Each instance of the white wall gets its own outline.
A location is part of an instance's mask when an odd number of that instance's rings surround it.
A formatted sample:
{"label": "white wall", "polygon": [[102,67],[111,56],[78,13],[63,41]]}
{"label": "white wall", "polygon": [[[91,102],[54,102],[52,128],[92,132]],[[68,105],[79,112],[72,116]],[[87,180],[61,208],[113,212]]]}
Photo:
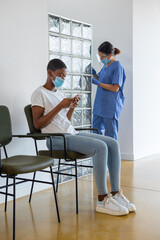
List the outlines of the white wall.
{"label": "white wall", "polygon": [[[125,69],[127,77],[126,81],[125,90],[126,99],[125,106],[122,113],[120,120],[119,131],[119,140],[121,148],[122,158],[125,159],[133,159],[133,104],[132,83],[133,79],[132,72],[132,42],[133,36],[132,31],[133,11],[132,0],[103,0],[99,1],[85,0],[78,1],[72,0],[62,0],[56,3],[52,0],[48,0],[48,11],[52,13],[73,19],[92,24],[93,26],[93,65],[96,70],[100,70],[96,57],[98,47],[102,42],[107,40],[111,42],[114,46],[119,48],[123,53],[116,59],[120,60]],[[93,99],[94,101],[96,87],[93,87]]]}
{"label": "white wall", "polygon": [[133,0],[133,11],[133,93],[134,91],[133,97],[134,107],[133,111],[134,121],[134,159],[140,158],[160,152],[160,109],[159,105],[160,99],[160,95],[159,91],[160,87],[160,0],[143,0],[139,1],[137,0]]}
{"label": "white wall", "polygon": [[[31,92],[43,83],[46,78],[46,65],[48,61],[48,57],[47,48],[48,44],[47,17],[47,4],[45,0],[29,0],[25,1],[19,0],[1,0],[0,3],[0,104],[8,106],[11,113],[11,118],[13,126],[13,134],[27,133],[28,129],[24,113],[24,106],[30,103]],[[14,154],[35,154],[33,140],[23,140],[17,139],[7,146],[8,154],[10,156]],[[30,184],[17,185],[17,189],[24,189],[17,191],[18,197],[29,193],[29,188]],[[4,201],[2,195],[0,195],[0,202]],[[42,189],[44,185],[39,187]]]}
{"label": "white wall", "polygon": [[[119,58],[126,71],[127,79],[125,88],[126,102],[120,121],[119,139],[123,156],[127,159],[132,158],[133,152],[133,133],[132,92],[132,0],[103,0],[99,1],[85,0],[78,1],[72,0],[52,1],[54,0],[26,0],[1,0],[0,3],[0,81],[0,104],[7,105],[10,111],[13,127],[13,134],[19,134],[26,133],[28,129],[24,113],[24,106],[30,103],[30,96],[34,89],[43,84],[46,78],[46,67],[48,60],[48,36],[47,15],[48,11],[54,14],[93,24],[94,29],[93,42],[94,46],[93,57],[93,64],[96,69],[100,70],[95,54],[99,45],[106,40],[110,41],[123,52]],[[12,143],[7,147],[9,156],[16,154],[35,154],[32,140],[26,140],[14,139]],[[18,185],[17,196],[22,196],[29,193],[29,188],[30,184]],[[37,190],[44,188],[44,185],[37,188]],[[4,201],[0,194],[0,202]],[[94,98],[95,89],[92,97]]]}
{"label": "white wall", "polygon": [[[0,104],[7,105],[10,111],[13,125],[13,133],[26,133],[28,129],[24,113],[24,106],[30,103],[31,92],[43,83],[46,78],[46,65],[48,60],[47,47],[48,42],[47,31],[47,5],[45,0],[30,0],[26,1],[18,0],[13,1],[11,0],[4,0],[0,2],[0,35],[1,33],[0,42]],[[16,140],[19,144],[17,148],[15,142],[9,146],[9,154],[24,153],[34,153],[32,146],[28,140]]]}

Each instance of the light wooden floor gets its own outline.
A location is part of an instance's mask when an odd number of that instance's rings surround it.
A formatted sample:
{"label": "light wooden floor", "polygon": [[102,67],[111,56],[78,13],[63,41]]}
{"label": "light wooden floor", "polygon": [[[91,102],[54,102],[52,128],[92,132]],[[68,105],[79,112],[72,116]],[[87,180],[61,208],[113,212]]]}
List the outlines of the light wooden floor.
{"label": "light wooden floor", "polygon": [[[51,189],[39,192],[33,195],[33,200],[31,205],[28,204],[28,196],[17,200],[17,216],[16,218],[17,240],[83,240],[153,240],[160,240],[160,155],[156,155],[144,159],[133,162],[131,161],[122,161],[122,173],[121,182],[122,188],[125,194],[137,207],[137,212],[121,217],[115,217],[95,212],[96,196],[96,191],[95,184],[93,180],[93,176],[89,176],[79,179],[79,214],[75,215],[75,188],[74,181],[60,185],[58,196],[61,219],[61,223],[58,225],[52,191]],[[0,206],[0,240],[7,240],[12,239],[12,202],[9,202],[7,214],[5,215],[3,211],[3,205]],[[108,184],[109,190],[111,186]]]}

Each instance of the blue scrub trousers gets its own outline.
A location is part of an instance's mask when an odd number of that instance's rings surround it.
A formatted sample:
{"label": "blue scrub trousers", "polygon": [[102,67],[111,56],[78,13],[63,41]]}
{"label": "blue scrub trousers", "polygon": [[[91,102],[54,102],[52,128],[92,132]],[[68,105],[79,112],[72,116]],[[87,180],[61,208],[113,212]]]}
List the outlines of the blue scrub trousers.
{"label": "blue scrub trousers", "polygon": [[104,135],[107,136],[111,137],[117,140],[118,140],[118,120],[114,119],[101,117],[96,115],[93,115],[93,128],[97,128],[102,136],[104,131]]}

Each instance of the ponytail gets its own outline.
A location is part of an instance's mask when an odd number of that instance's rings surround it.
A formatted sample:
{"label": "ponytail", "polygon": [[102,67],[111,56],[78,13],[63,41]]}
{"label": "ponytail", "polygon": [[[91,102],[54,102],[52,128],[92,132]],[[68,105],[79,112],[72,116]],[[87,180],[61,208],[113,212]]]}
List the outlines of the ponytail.
{"label": "ponytail", "polygon": [[121,52],[118,48],[114,48],[114,55],[118,55],[122,53]]}

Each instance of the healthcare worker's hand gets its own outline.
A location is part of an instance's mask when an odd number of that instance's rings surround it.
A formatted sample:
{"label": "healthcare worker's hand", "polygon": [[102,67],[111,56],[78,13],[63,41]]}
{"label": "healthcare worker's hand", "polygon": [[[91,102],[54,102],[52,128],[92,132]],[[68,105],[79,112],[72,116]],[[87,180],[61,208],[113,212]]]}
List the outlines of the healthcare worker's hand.
{"label": "healthcare worker's hand", "polygon": [[98,86],[99,86],[100,83],[97,79],[93,78],[92,79],[92,83]]}
{"label": "healthcare worker's hand", "polygon": [[92,66],[92,75],[96,75],[96,71]]}

